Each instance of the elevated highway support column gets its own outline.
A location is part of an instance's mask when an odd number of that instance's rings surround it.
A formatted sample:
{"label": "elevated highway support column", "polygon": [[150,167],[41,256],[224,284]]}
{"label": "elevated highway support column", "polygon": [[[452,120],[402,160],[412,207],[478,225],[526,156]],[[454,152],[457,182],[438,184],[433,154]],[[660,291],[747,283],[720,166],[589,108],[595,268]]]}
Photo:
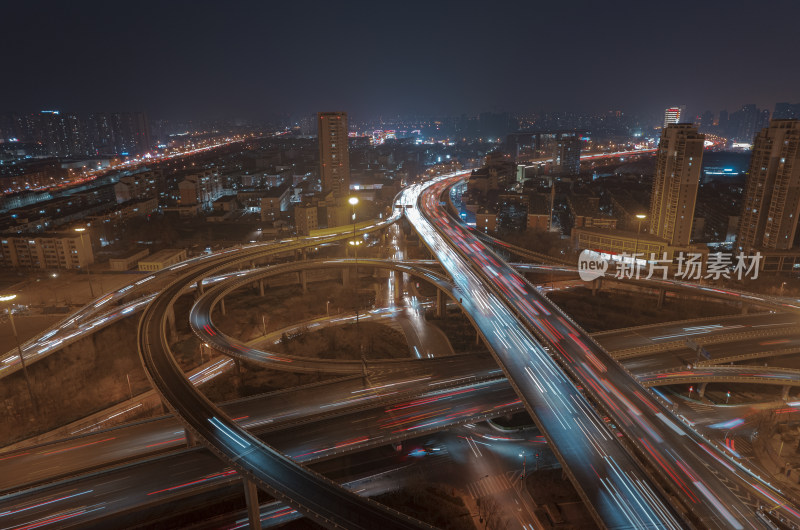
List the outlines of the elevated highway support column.
{"label": "elevated highway support column", "polygon": [[394,271],[394,297],[396,303],[402,299],[402,283],[401,279],[402,277],[402,273],[398,271]]}
{"label": "elevated highway support column", "polygon": [[602,279],[600,278],[596,278],[596,279],[592,281],[591,288],[592,292],[592,296],[596,296],[597,292],[602,288]]}
{"label": "elevated highway support column", "polygon": [[666,290],[662,288],[658,290],[657,308],[659,309],[663,308],[664,300],[665,302]]}
{"label": "elevated highway support column", "polygon": [[781,399],[785,401],[788,400],[790,392],[791,387],[790,385],[782,386]]}
{"label": "elevated highway support column", "polygon": [[255,483],[247,478],[243,478],[243,483],[248,516],[249,528],[254,529],[261,529],[260,512],[260,508],[258,498],[258,491]]}
{"label": "elevated highway support column", "polygon": [[445,293],[441,289],[437,289],[436,306],[436,318],[446,318],[447,314],[447,306],[446,308],[447,299]]}
{"label": "elevated highway support column", "polygon": [[698,394],[700,398],[703,398],[708,384],[708,382],[702,382],[698,387]]}
{"label": "elevated highway support column", "polygon": [[227,315],[225,303],[225,299],[223,298],[221,299],[220,300],[220,309],[221,315],[225,316]]}

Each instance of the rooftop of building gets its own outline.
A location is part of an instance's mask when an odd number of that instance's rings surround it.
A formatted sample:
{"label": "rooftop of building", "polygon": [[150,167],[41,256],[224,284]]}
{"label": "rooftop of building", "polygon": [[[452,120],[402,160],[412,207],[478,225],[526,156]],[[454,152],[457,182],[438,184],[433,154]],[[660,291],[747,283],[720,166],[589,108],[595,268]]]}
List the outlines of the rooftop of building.
{"label": "rooftop of building", "polygon": [[156,262],[165,261],[187,251],[184,249],[164,249],[157,252],[146,257],[141,261],[150,262]]}

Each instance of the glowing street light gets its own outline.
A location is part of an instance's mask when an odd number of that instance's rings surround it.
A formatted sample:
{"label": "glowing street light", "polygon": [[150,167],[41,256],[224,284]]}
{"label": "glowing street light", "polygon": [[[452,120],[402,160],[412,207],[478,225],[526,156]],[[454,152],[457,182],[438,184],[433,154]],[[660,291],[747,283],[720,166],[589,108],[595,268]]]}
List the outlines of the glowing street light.
{"label": "glowing street light", "polygon": [[359,324],[359,307],[358,307],[360,299],[358,296],[358,247],[361,242],[356,240],[356,219],[355,206],[359,203],[359,199],[354,196],[350,196],[348,202],[352,208],[353,236],[353,240],[349,243],[354,247],[355,255],[355,282],[354,280],[356,295],[356,323],[357,329]]}
{"label": "glowing street light", "polygon": [[646,214],[635,214],[638,221],[636,241],[635,246],[633,259],[636,264],[636,255],[638,251],[638,246],[639,240],[642,221],[646,218]]}
{"label": "glowing street light", "polygon": [[[80,239],[81,243],[82,251],[85,251],[85,245],[83,237],[86,230],[86,227],[81,227],[73,229],[80,234]],[[93,290],[90,273],[88,269],[88,264],[86,269],[87,273],[87,276],[90,289],[90,293],[93,300],[95,297]]]}
{"label": "glowing street light", "polygon": [[[10,323],[17,348],[18,354],[23,371],[31,402],[35,414],[38,415],[38,407],[32,390],[32,386],[27,369],[13,318],[13,312],[10,304],[7,310]],[[16,293],[15,294],[0,295],[0,302],[9,302],[17,297]]]}

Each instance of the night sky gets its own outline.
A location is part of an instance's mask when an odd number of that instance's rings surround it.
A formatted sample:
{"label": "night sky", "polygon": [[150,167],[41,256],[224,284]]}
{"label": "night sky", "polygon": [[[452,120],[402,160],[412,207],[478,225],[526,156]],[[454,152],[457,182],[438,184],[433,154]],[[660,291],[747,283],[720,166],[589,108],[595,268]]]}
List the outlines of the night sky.
{"label": "night sky", "polygon": [[304,113],[336,108],[363,117],[396,114],[456,115],[463,112],[543,110],[657,112],[670,105],[687,104],[691,112],[737,108],[747,102],[771,109],[776,101],[800,102],[800,48],[797,37],[800,3],[794,0],[765,1],[617,2],[440,2],[429,0],[425,2],[200,2],[12,2],[2,7],[0,111],[28,111],[52,108],[74,112],[144,110],[154,118],[264,117],[274,113]]}

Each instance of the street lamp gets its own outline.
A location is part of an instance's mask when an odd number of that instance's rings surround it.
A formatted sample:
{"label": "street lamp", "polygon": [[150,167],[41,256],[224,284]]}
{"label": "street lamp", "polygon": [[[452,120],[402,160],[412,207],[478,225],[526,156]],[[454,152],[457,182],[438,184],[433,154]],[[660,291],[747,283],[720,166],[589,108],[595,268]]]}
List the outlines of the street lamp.
{"label": "street lamp", "polygon": [[[13,312],[10,303],[7,312],[8,310],[9,319],[14,337],[21,365],[22,365],[24,375],[27,387],[34,412],[38,417],[38,407],[32,390],[32,386],[27,369],[13,318]],[[7,295],[0,295],[0,302],[8,302],[16,298],[17,294],[11,294]]]}
{"label": "street lamp", "polygon": [[[85,244],[83,238],[86,228],[81,227],[73,229],[80,234],[80,237],[82,250],[85,250]],[[93,286],[92,286],[90,273],[87,265],[86,271],[92,299],[96,298],[93,291]]]}
{"label": "street lamp", "polygon": [[637,228],[637,234],[635,243],[635,247],[633,255],[634,265],[636,262],[636,255],[638,251],[638,246],[639,240],[642,221],[646,218],[646,214],[635,214],[638,221]]}
{"label": "street lamp", "polygon": [[360,298],[358,295],[358,259],[357,261],[358,253],[358,247],[362,242],[354,239],[349,242],[350,245],[354,247],[355,257],[355,275],[354,286],[356,294],[356,322],[357,328],[359,323],[359,310]]}
{"label": "street lamp", "polygon": [[349,243],[354,247],[355,257],[355,279],[354,283],[356,294],[356,324],[358,329],[359,319],[359,314],[358,279],[358,246],[361,242],[356,240],[356,216],[355,207],[359,202],[359,198],[353,196],[348,199],[348,203],[351,205],[352,209],[353,235],[353,240]]}

